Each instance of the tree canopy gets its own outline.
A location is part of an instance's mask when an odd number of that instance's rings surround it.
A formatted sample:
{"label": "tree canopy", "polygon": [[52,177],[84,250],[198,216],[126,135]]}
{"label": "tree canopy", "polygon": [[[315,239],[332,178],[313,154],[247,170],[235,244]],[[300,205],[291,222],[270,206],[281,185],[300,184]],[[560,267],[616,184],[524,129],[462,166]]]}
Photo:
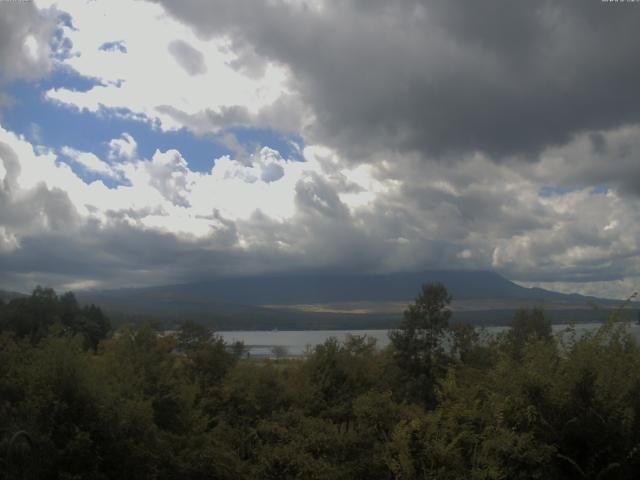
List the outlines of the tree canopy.
{"label": "tree canopy", "polygon": [[443,285],[427,284],[406,311],[403,322],[391,333],[392,344],[383,350],[367,337],[349,337],[344,343],[332,338],[310,350],[304,358],[248,359],[207,328],[186,321],[174,336],[146,324],[127,326],[106,335],[102,311],[78,305],[71,293],[59,296],[49,289],[37,289],[31,297],[0,304],[0,478],[185,479],[481,479],[528,478],[561,479],[635,479],[640,468],[640,348],[627,323],[614,319],[584,334],[569,324],[564,331],[553,335],[541,311],[517,311],[512,327],[500,336],[488,336],[470,326],[448,327],[451,299]]}
{"label": "tree canopy", "polygon": [[414,303],[408,306],[404,313],[404,317],[398,328],[390,333],[390,338],[395,350],[394,354],[401,369],[411,378],[406,379],[407,388],[411,396],[427,405],[434,405],[435,383],[442,370],[444,359],[443,339],[448,327],[448,323],[452,313],[449,307],[452,298],[443,284],[439,283],[429,283],[423,285]]}

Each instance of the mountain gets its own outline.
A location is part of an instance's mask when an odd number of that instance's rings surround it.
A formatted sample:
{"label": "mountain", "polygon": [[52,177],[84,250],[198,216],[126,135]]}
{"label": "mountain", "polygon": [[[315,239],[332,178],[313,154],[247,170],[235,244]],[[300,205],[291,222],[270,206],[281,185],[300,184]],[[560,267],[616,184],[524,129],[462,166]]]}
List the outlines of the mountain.
{"label": "mountain", "polygon": [[11,300],[18,298],[26,297],[27,295],[21,293],[10,291],[0,290],[0,300],[5,301],[3,302],[8,302]]}
{"label": "mountain", "polygon": [[[537,288],[522,287],[494,272],[482,271],[426,271],[377,275],[363,274],[286,274],[228,278],[196,283],[142,288],[78,292],[78,298],[85,303],[96,303],[109,312],[117,312],[137,316],[150,316],[178,321],[186,319],[205,321],[220,329],[280,328],[357,328],[387,327],[396,324],[404,308],[414,300],[424,282],[441,281],[453,296],[452,306],[455,319],[487,324],[502,324],[512,318],[514,310],[521,307],[542,306],[555,321],[569,317],[579,321],[597,321],[606,316],[606,310],[621,302],[573,294],[569,295]],[[592,308],[593,303],[605,307],[604,314]]]}
{"label": "mountain", "polygon": [[510,300],[584,302],[597,299],[576,294],[568,295],[537,288],[527,288],[520,286],[493,272],[483,271],[427,271],[416,273],[398,273],[378,275],[362,274],[304,274],[270,275],[226,278],[205,282],[132,289],[124,289],[96,292],[85,292],[112,298],[127,297],[131,294],[189,296],[193,298],[205,298],[221,302],[248,305],[279,305],[374,301],[379,302],[410,301],[417,295],[422,284],[437,281],[443,283],[456,300],[472,300],[491,299]]}

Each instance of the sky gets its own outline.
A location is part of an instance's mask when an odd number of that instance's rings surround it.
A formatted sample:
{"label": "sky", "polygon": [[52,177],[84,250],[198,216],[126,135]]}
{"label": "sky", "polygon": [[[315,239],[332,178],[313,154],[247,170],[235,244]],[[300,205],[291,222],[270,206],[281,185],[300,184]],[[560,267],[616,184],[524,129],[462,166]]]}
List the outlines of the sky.
{"label": "sky", "polygon": [[296,271],[378,273],[429,270],[493,270],[523,285],[624,299],[640,288],[640,2],[580,1],[321,0],[0,0],[0,288],[27,292],[39,283],[60,289],[113,288],[195,282],[219,277]]}

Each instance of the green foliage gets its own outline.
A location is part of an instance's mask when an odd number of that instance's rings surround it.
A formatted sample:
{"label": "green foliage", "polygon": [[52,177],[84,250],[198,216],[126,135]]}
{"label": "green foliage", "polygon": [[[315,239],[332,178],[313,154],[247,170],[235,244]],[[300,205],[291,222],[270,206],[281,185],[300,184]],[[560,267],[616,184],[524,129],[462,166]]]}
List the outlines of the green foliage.
{"label": "green foliage", "polygon": [[528,342],[537,341],[551,341],[552,333],[551,321],[545,319],[544,312],[539,308],[530,309],[521,309],[517,311],[510,326],[511,327],[507,334],[506,343],[507,347],[514,357],[519,357],[523,349]]}
{"label": "green foliage", "polygon": [[95,350],[99,342],[106,337],[110,330],[110,323],[99,307],[92,305],[80,307],[73,293],[69,292],[59,296],[50,288],[36,287],[30,297],[11,299],[7,305],[0,305],[0,331],[10,331],[19,338],[27,338],[34,345],[51,333],[54,328],[58,326],[58,332],[70,335],[79,335],[83,337],[85,345]]}
{"label": "green foliage", "polygon": [[227,347],[222,338],[206,327],[191,321],[183,323],[178,333],[176,346],[178,350],[184,354],[186,368],[191,379],[199,385],[201,391],[205,392],[209,389],[216,388],[238,359],[237,345],[235,351],[228,351]]}
{"label": "green foliage", "polygon": [[395,356],[398,364],[408,377],[404,382],[406,386],[408,398],[422,402],[429,407],[433,407],[435,403],[435,393],[437,380],[444,372],[445,355],[443,347],[443,342],[451,313],[448,307],[451,301],[451,296],[444,285],[437,283],[430,283],[422,286],[421,292],[414,302],[404,313],[404,317],[397,330],[390,332],[390,338],[395,350]]}
{"label": "green foliage", "polygon": [[92,338],[89,326],[100,326],[101,312],[78,306],[72,294],[57,297],[53,291],[38,288],[30,298],[0,306],[0,478],[127,479],[356,479],[379,480],[428,478],[447,479],[635,479],[640,468],[640,347],[619,315],[592,332],[580,334],[571,325],[554,337],[541,311],[518,311],[510,331],[493,339],[469,326],[448,327],[450,298],[442,286],[426,284],[398,330],[392,333],[393,345],[382,351],[367,337],[349,337],[344,343],[332,338],[310,351],[304,359],[255,360],[242,358],[243,346],[229,348],[213,331],[193,323],[184,323],[175,335],[164,334],[149,324],[122,328],[106,340],[101,332]]}

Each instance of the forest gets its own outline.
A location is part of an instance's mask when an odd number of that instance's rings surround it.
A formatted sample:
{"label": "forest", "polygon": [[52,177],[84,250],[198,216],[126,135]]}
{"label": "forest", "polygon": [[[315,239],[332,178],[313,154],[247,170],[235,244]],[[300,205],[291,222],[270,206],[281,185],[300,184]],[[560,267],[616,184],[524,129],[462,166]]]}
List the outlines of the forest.
{"label": "forest", "polygon": [[301,358],[247,359],[242,344],[228,345],[208,327],[184,321],[176,335],[167,335],[151,322],[112,329],[108,317],[96,306],[81,306],[72,293],[57,295],[52,289],[38,288],[29,296],[0,303],[0,478],[59,479],[486,479],[636,479],[640,470],[640,349],[621,308],[598,328],[579,336],[572,324],[556,335],[541,309],[518,310],[507,331],[493,337],[470,325],[451,323],[450,295],[442,284],[426,283],[390,334],[391,345],[381,350],[367,337],[350,337],[343,344],[331,338]]}

